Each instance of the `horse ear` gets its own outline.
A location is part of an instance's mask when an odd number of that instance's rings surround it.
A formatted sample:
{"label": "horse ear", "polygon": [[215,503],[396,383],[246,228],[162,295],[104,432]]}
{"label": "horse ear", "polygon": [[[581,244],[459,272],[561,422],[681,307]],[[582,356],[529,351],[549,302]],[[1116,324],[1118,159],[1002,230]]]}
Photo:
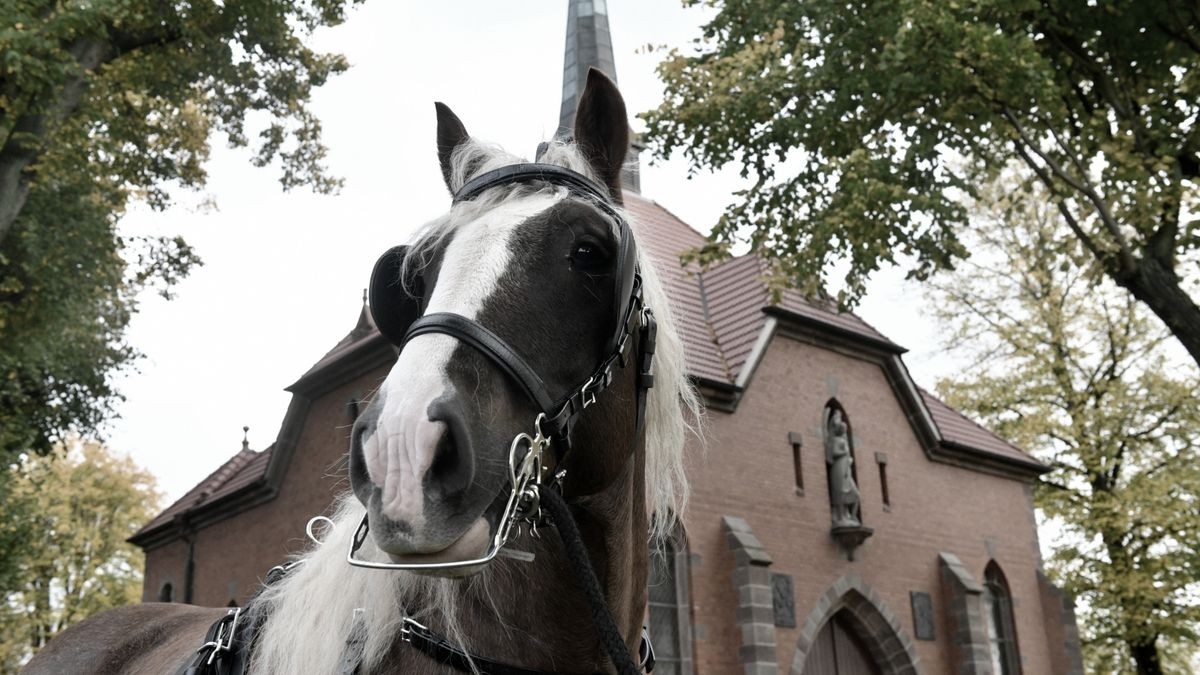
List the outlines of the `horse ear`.
{"label": "horse ear", "polygon": [[622,199],[620,183],[620,174],[629,146],[630,136],[626,108],[622,96],[614,83],[598,69],[590,68],[584,90],[579,100],[574,126],[575,142],[602,182],[607,185],[614,200],[620,203]]}
{"label": "horse ear", "polygon": [[437,140],[438,156],[445,183],[452,194],[456,191],[456,187],[452,183],[451,157],[455,149],[470,139],[469,135],[461,121],[449,107],[440,102],[435,102],[437,117]]}

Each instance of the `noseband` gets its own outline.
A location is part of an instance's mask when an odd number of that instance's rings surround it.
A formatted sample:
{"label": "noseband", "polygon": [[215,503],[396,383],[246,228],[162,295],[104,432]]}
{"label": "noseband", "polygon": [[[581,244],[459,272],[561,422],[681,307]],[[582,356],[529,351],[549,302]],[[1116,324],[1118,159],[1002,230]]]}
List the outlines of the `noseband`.
{"label": "noseband", "polygon": [[[368,515],[364,515],[347,554],[348,563],[364,568],[421,571],[459,569],[486,564],[499,555],[529,560],[532,554],[504,548],[523,522],[533,533],[542,519],[540,507],[543,487],[560,490],[566,472],[562,465],[571,445],[571,431],[582,414],[613,383],[617,370],[629,364],[636,337],[640,356],[637,383],[637,435],[643,430],[646,392],[654,385],[651,369],[657,327],[651,309],[644,305],[634,237],[630,226],[611,201],[606,189],[579,173],[555,165],[532,163],[512,165],[489,171],[469,181],[454,195],[453,204],[471,201],[490,190],[518,184],[542,185],[566,188],[570,196],[590,203],[611,218],[618,227],[618,249],[614,279],[614,330],[607,344],[608,353],[584,381],[568,389],[567,393],[554,399],[537,371],[498,335],[478,322],[455,313],[441,312],[420,316],[425,287],[422,278],[403,278],[408,247],[395,247],[384,254],[374,266],[369,292],[372,315],[382,334],[402,349],[414,337],[435,333],[448,335],[467,345],[492,362],[515,383],[538,410],[530,433],[517,434],[510,445],[508,497],[499,524],[486,552],[478,558],[441,562],[415,563],[374,562],[354,557],[369,533]],[[550,474],[546,449],[554,452],[554,474]]]}

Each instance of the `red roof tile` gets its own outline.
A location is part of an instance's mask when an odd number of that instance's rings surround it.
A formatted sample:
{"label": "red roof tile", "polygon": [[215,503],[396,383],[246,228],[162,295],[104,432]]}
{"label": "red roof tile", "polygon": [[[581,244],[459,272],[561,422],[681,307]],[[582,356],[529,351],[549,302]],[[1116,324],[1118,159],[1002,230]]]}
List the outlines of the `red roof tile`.
{"label": "red roof tile", "polygon": [[1037,461],[1024,451],[955,410],[929,392],[922,389],[920,392],[923,399],[945,441],[980,450],[993,454],[1028,463]]}
{"label": "red roof tile", "polygon": [[156,529],[170,522],[176,516],[203,504],[214,502],[263,477],[274,449],[274,444],[261,452],[246,449],[242,449],[184,495],[169,506],[138,531],[134,536]]}
{"label": "red roof tile", "polygon": [[[873,341],[894,345],[889,339],[855,314],[837,311],[836,304],[808,300],[796,290],[785,290],[779,302],[773,303],[764,280],[765,264],[756,256],[744,255],[722,263],[701,273],[695,266],[683,267],[678,259],[681,253],[704,244],[703,236],[658,204],[639,195],[628,195],[625,208],[633,215],[639,243],[654,261],[674,307],[689,370],[693,376],[735,384],[740,371],[744,368],[766,320],[763,309],[772,306]],[[942,436],[946,441],[1022,462],[1036,461],[1025,452],[965,417],[925,391],[921,391],[922,398]]]}
{"label": "red roof tile", "polygon": [[704,244],[705,237],[652,200],[633,194],[626,197],[626,208],[633,215],[639,243],[655,263],[674,307],[676,318],[686,350],[689,369],[694,376],[731,383],[735,383],[767,319],[762,309],[772,305],[804,317],[880,342],[892,344],[887,338],[853,313],[836,311],[835,305],[822,306],[793,290],[784,291],[779,303],[773,303],[764,279],[765,265],[756,255],[746,255],[731,259],[702,272],[695,266],[681,267],[680,254]]}

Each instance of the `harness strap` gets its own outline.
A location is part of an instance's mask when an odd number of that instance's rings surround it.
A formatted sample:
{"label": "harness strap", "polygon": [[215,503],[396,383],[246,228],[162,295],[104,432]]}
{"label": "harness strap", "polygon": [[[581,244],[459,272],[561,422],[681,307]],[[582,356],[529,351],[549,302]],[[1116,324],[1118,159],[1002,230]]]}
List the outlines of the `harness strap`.
{"label": "harness strap", "polygon": [[415,320],[406,333],[404,343],[418,336],[431,333],[447,334],[471,346],[501,368],[543,412],[552,409],[554,401],[547,392],[544,382],[532,367],[500,337],[479,323],[457,314],[446,312],[439,312],[425,315]]}
{"label": "harness strap", "polygon": [[406,619],[402,634],[402,638],[416,649],[437,662],[463,672],[477,672],[481,675],[556,675],[551,671],[534,670],[506,664],[482,657],[470,655],[445,637],[410,619]]}
{"label": "harness strap", "polygon": [[[482,657],[471,655],[448,639],[414,620],[406,618],[401,637],[416,649],[440,664],[464,672],[471,673],[476,672],[480,675],[564,675],[559,671],[545,671],[510,665]],[[647,629],[643,626],[639,654],[639,672],[651,673],[654,666],[654,652]]]}
{"label": "harness strap", "polygon": [[177,671],[177,675],[244,675],[249,669],[252,648],[258,633],[267,616],[258,608],[257,598],[264,590],[280,580],[289,572],[304,561],[298,560],[288,564],[274,567],[269,570],[260,588],[242,608],[233,608],[211,625],[206,634],[205,641],[192,658]]}
{"label": "harness strap", "polygon": [[405,333],[401,347],[415,337],[430,334],[448,335],[470,346],[502,370],[522,391],[546,417],[545,432],[555,441],[551,444],[560,462],[570,448],[570,432],[583,411],[596,400],[596,396],[607,389],[614,381],[617,369],[628,365],[634,344],[634,335],[641,329],[642,342],[649,348],[639,348],[640,358],[637,385],[640,392],[653,386],[650,364],[653,358],[656,329],[651,311],[643,308],[640,276],[635,275],[629,306],[624,316],[620,317],[620,327],[615,347],[583,385],[573,389],[557,401],[551,398],[545,383],[533,367],[493,331],[473,320],[454,313],[440,312],[424,315],[413,322]]}

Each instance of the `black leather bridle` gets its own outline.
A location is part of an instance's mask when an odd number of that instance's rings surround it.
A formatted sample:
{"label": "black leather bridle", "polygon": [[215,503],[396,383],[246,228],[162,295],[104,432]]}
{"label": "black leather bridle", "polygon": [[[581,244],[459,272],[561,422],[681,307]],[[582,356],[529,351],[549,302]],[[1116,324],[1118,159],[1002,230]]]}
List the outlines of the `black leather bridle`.
{"label": "black leather bridle", "polygon": [[[515,185],[539,184],[566,188],[573,197],[586,201],[611,218],[618,228],[618,244],[614,274],[614,329],[604,346],[607,354],[588,379],[558,399],[552,398],[543,380],[525,359],[492,331],[475,321],[452,313],[420,314],[426,285],[417,274],[402,278],[408,246],[398,246],[391,249],[378,260],[372,273],[369,293],[372,316],[383,335],[402,349],[413,338],[434,332],[449,335],[470,346],[487,358],[516,383],[545,417],[542,426],[560,457],[570,448],[570,431],[585,407],[612,382],[618,361],[622,367],[627,363],[636,332],[648,322],[653,324],[652,314],[643,307],[641,277],[638,268],[635,238],[629,224],[613,204],[607,190],[582,174],[559,166],[537,163],[527,163],[506,166],[483,174],[467,182],[453,197],[453,204],[472,201],[490,190]],[[644,379],[638,386],[652,387],[652,379]]]}
{"label": "black leather bridle", "polygon": [[[542,518],[541,506],[547,507],[549,520],[558,530],[572,568],[582,588],[607,655],[620,672],[626,675],[654,669],[653,649],[644,628],[638,662],[633,660],[616,626],[575,523],[561,493],[565,471],[562,464],[571,447],[571,431],[582,414],[614,381],[618,370],[630,364],[637,346],[635,443],[643,434],[647,394],[654,382],[651,371],[657,328],[652,310],[644,304],[633,231],[604,188],[580,173],[555,165],[530,163],[507,166],[485,173],[467,182],[453,197],[453,204],[474,200],[489,190],[528,184],[566,188],[572,197],[588,202],[612,219],[618,228],[618,248],[614,278],[614,329],[604,356],[588,378],[554,399],[537,371],[497,334],[470,318],[444,312],[422,315],[425,287],[421,277],[403,279],[408,246],[393,247],[378,260],[372,272],[369,291],[372,316],[381,333],[401,349],[414,337],[435,333],[448,335],[475,349],[513,380],[539,411],[534,423],[534,434],[518,434],[510,451],[511,491],[491,548],[483,558],[452,563],[378,563],[353,557],[365,541],[369,527],[366,515],[360,524],[347,557],[349,563],[362,567],[403,570],[473,566],[486,563],[502,552],[514,524],[524,521],[535,527]],[[241,610],[233,610],[211,626],[206,642],[184,671],[189,675],[216,673],[240,675],[248,663],[255,632],[263,619],[255,614],[246,635],[236,635]],[[548,675],[542,671],[530,670],[467,654],[448,640],[407,616],[400,635],[404,641],[437,661],[461,671],[497,675]],[[556,472],[546,477],[541,454],[546,448],[554,452]],[[351,658],[346,664],[347,674],[355,672],[358,663]]]}

